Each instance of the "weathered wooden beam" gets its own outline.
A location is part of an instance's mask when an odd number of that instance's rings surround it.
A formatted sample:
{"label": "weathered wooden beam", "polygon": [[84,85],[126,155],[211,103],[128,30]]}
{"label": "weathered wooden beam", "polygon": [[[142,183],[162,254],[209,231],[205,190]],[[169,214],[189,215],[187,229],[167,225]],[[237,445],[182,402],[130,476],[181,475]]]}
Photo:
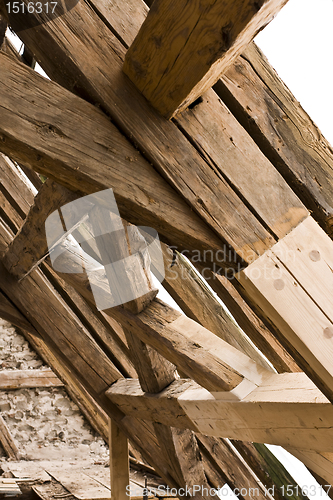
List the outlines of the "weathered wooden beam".
{"label": "weathered wooden beam", "polygon": [[165,266],[165,278],[163,281],[163,286],[187,316],[203,326],[228,343],[245,354],[264,367],[270,370],[271,368],[259,351],[255,349],[244,333],[238,327],[208,287],[203,278],[195,271],[191,265],[183,255],[173,251],[164,244],[161,244]]}
{"label": "weathered wooden beam", "polygon": [[329,399],[333,402],[333,373],[331,360],[333,353],[332,341],[333,333],[333,312],[332,303],[330,299],[333,288],[332,274],[333,264],[332,258],[333,252],[333,242],[312,218],[308,217],[305,221],[279,242],[267,253],[239,274],[237,278],[248,295],[256,302],[263,312],[279,329],[281,336],[280,341],[286,345],[293,354],[295,359],[317,386]]}
{"label": "weathered wooden beam", "polygon": [[16,444],[4,420],[2,416],[0,414],[0,442],[9,458],[15,460],[19,460],[20,458],[20,454]]}
{"label": "weathered wooden beam", "polygon": [[0,154],[0,166],[1,186],[1,190],[10,202],[13,207],[23,219],[26,215],[26,214],[34,200],[34,194],[31,188],[27,184],[22,173],[20,171],[17,165],[4,155]]}
{"label": "weathered wooden beam", "polygon": [[33,333],[35,330],[19,310],[0,292],[0,317],[11,323],[13,325],[17,327],[25,329]]}
{"label": "weathered wooden beam", "polygon": [[[176,125],[159,117],[122,72],[122,66],[125,50],[111,32],[103,23],[91,6],[79,3],[76,7],[60,18],[56,36],[48,22],[38,26],[38,38],[33,30],[20,31],[22,38],[51,78],[77,93],[84,92],[85,97],[101,105],[108,113],[123,133],[131,139],[161,174],[180,192],[187,202],[218,235],[236,250],[236,254],[246,259],[262,253],[273,243],[274,239],[221,175],[217,175],[211,168],[207,168],[207,163]],[[11,20],[13,28],[20,23],[20,14]],[[105,56],[105,44],[111,47],[107,59]],[[71,43],[72,38],[69,32],[74,34],[75,44]],[[87,59],[94,63],[86,65]],[[95,36],[97,32],[101,34],[101,38]],[[134,221],[124,215],[125,220]],[[76,83],[80,81],[80,89]]]}
{"label": "weathered wooden beam", "polygon": [[[1,80],[7,82],[4,88],[0,83],[2,99],[7,105],[1,108],[1,122],[6,130],[2,130],[4,139],[1,143],[1,149],[6,151],[23,164],[29,165],[60,183],[73,190],[80,190],[88,194],[107,188],[113,188],[120,213],[125,219],[137,225],[151,226],[158,230],[160,235],[182,247],[203,253],[207,249],[221,250],[223,243],[190,208],[186,203],[133,147],[98,109],[37,74],[25,66],[17,64],[1,53]],[[28,98],[31,92],[36,93],[33,105]],[[233,255],[230,265],[238,267]],[[33,123],[40,123],[38,131]],[[68,109],[72,110],[68,116]]]}
{"label": "weathered wooden beam", "polygon": [[332,236],[333,214],[332,196],[333,180],[332,172],[333,164],[333,152],[330,145],[270,64],[258,47],[253,42],[248,47],[217,83],[214,89],[243,126],[249,133],[267,157],[282,175],[310,211],[318,223]]}
{"label": "weathered wooden beam", "polygon": [[251,210],[269,231],[278,239],[282,238],[308,216],[308,211],[277,170],[263,154],[253,140],[244,130],[215,92],[211,89],[205,94],[201,103],[185,111],[176,119],[176,123],[185,133],[211,166],[227,178],[229,182],[251,208]]}
{"label": "weathered wooden beam", "polygon": [[8,390],[24,388],[49,387],[60,387],[64,385],[55,374],[49,368],[44,370],[4,370],[0,372],[0,390]]}
{"label": "weathered wooden beam", "polygon": [[[40,260],[48,251],[48,244],[45,232],[45,221],[49,215],[63,205],[77,198],[77,194],[58,184],[48,179],[42,186],[35,198],[34,203],[25,221],[13,241],[9,246],[3,259],[3,263],[9,272],[15,276],[21,278],[29,272]],[[63,233],[63,231],[58,235],[54,235],[55,240],[60,239]]]}
{"label": "weathered wooden beam", "polygon": [[208,0],[190,4],[184,0],[174,3],[169,0],[157,0],[153,4],[148,15],[137,36],[126,55],[124,71],[153,106],[167,119],[182,111],[211,87],[264,26],[268,24],[285,4],[287,0],[262,0],[255,3],[246,0],[214,2]]}
{"label": "weathered wooden beam", "polygon": [[109,425],[109,440],[110,462],[111,497],[111,500],[127,500],[128,498],[127,488],[130,482],[129,475],[129,457],[128,440],[119,427],[110,418]]}
{"label": "weathered wooden beam", "polygon": [[227,398],[216,399],[207,391],[192,381],[182,380],[175,382],[156,396],[146,396],[136,380],[120,380],[107,391],[107,397],[129,416],[135,414],[141,418],[189,429],[208,435],[294,447],[319,451],[333,451],[333,434],[332,430],[333,412],[332,405],[327,399],[303,373],[293,374],[272,375],[270,379],[241,400],[236,402]]}

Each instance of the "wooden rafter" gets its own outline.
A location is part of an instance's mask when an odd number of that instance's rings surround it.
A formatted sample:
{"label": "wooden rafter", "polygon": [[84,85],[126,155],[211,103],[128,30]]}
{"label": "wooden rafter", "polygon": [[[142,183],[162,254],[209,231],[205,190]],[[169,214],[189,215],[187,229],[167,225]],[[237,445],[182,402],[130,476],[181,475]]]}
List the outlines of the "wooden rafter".
{"label": "wooden rafter", "polygon": [[246,0],[215,2],[208,0],[188,3],[184,0],[180,0],[175,3],[170,0],[155,0],[150,11],[137,36],[126,55],[124,71],[136,85],[151,104],[167,119],[182,111],[190,104],[197,99],[217,81],[219,77],[234,61],[255,36],[274,16],[285,5],[287,0],[273,0],[254,2]]}

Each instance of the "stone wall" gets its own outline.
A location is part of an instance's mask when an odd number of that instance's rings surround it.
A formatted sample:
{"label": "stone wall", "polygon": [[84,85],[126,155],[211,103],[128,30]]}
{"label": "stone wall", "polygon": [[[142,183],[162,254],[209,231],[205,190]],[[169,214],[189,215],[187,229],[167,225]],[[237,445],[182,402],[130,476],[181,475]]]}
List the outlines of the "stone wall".
{"label": "stone wall", "polygon": [[[92,462],[103,463],[108,461],[108,449],[105,443],[90,426],[80,412],[78,408],[69,398],[64,388],[38,388],[34,389],[22,389],[6,391],[0,391],[0,411],[15,441],[22,456],[29,460],[48,459],[53,460],[68,459],[91,459]],[[0,370],[12,370],[42,369],[47,367],[29,345],[23,336],[19,335],[11,325],[0,319]],[[0,457],[4,455],[0,450]]]}

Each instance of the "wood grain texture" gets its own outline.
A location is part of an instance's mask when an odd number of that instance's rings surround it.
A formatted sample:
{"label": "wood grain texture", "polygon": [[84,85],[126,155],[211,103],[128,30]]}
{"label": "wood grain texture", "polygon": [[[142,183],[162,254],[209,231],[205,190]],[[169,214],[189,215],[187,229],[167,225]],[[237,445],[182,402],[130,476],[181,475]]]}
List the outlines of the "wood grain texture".
{"label": "wood grain texture", "polygon": [[6,137],[1,143],[1,149],[5,149],[15,159],[43,173],[68,188],[89,194],[107,188],[113,188],[117,203],[122,216],[133,224],[152,226],[167,240],[171,240],[182,248],[192,248],[201,252],[212,247],[216,252],[223,247],[223,243],[190,208],[186,203],[133,147],[99,110],[53,83],[44,79],[28,68],[14,63],[6,55],[1,55],[2,66],[1,77],[7,82],[4,87],[0,84],[3,102],[0,112],[6,132],[2,130]]}
{"label": "wood grain texture", "polygon": [[248,295],[252,297],[264,313],[279,329],[281,336],[280,341],[285,344],[299,364],[324,394],[332,401],[333,391],[332,366],[331,362],[333,329],[331,293],[332,288],[330,263],[333,246],[332,241],[310,216],[297,228],[268,252],[245,271],[240,273],[237,278]]}
{"label": "wood grain texture", "polygon": [[[48,179],[42,186],[35,199],[34,203],[18,233],[4,255],[3,262],[9,272],[18,278],[21,278],[31,270],[36,264],[48,251],[48,243],[46,239],[45,228],[45,221],[49,215],[63,205],[77,198],[76,194],[66,188]],[[61,234],[55,237],[60,238]]]}
{"label": "wood grain texture", "polygon": [[[302,371],[288,351],[279,341],[277,337],[279,337],[278,330],[272,323],[268,327],[256,313],[252,309],[240,294],[235,285],[237,284],[235,280],[229,280],[217,269],[215,274],[207,267],[194,263],[210,286],[222,301],[234,317],[237,323],[256,346],[272,364],[278,373],[289,372],[295,372]],[[246,353],[251,357],[250,353]]]}
{"label": "wood grain texture", "polygon": [[253,138],[264,153],[286,180],[308,209],[319,224],[331,235],[333,222],[332,190],[333,182],[333,151],[331,146],[275,71],[258,47],[253,42],[221,78],[215,87],[216,91],[234,115]]}
{"label": "wood grain texture", "polygon": [[243,0],[224,2],[215,2],[211,0],[197,0],[190,4],[184,0],[180,0],[176,3],[169,0],[155,0],[146,19],[126,56],[124,67],[124,71],[153,106],[166,118],[171,118],[198,98],[215,83],[221,74],[229,67],[256,35],[278,12],[286,4],[286,0],[272,0],[255,2]]}
{"label": "wood grain texture", "polygon": [[0,441],[8,457],[13,460],[20,460],[20,454],[17,446],[7,426],[5,421],[1,415],[0,416]]}
{"label": "wood grain texture", "polygon": [[213,90],[209,90],[204,95],[201,103],[185,111],[176,119],[176,123],[186,134],[190,140],[206,159],[216,173],[225,177],[257,217],[276,239],[282,238],[310,214],[276,169],[259,149],[253,140],[244,130]]}
{"label": "wood grain texture", "polygon": [[126,489],[130,482],[129,477],[129,459],[128,440],[119,427],[110,418],[109,425],[109,439],[110,461],[110,472],[111,494],[111,500],[128,500],[127,489]]}
{"label": "wood grain texture", "polygon": [[[206,284],[204,279],[197,274],[191,265],[182,254],[176,253],[162,243],[162,248],[165,267],[165,278],[163,282],[163,286],[179,306],[186,316],[200,324],[231,345],[242,352],[267,369],[271,369],[270,365],[266,362],[263,356],[253,346],[244,333],[237,326]],[[211,286],[210,279],[208,284]]]}
{"label": "wood grain texture", "polygon": [[44,370],[4,370],[0,371],[0,390],[10,390],[24,388],[49,387],[60,387],[64,385],[55,374],[49,369]]}
{"label": "wood grain texture", "polygon": [[[246,260],[248,252],[260,255],[274,242],[272,238],[224,179],[217,176],[174,124],[163,119],[154,111],[122,72],[122,65],[125,51],[123,47],[97,16],[93,9],[84,3],[79,3],[64,16],[57,19],[56,27],[53,23],[46,23],[38,27],[38,37],[34,30],[26,30],[21,32],[24,41],[50,77],[67,88],[102,106],[108,113],[122,132],[134,142],[138,148],[162,175],[183,197],[187,202],[216,233],[236,250],[237,254]],[[13,26],[20,22],[19,15],[12,20]],[[98,4],[93,7],[98,11]],[[123,216],[131,222],[131,218]],[[87,65],[88,60],[93,63]]]}
{"label": "wood grain texture", "polygon": [[31,332],[35,331],[31,324],[29,322],[13,303],[12,303],[0,292],[0,317],[11,323],[13,325],[17,327],[25,329]]}
{"label": "wood grain texture", "polygon": [[303,373],[295,374],[272,375],[271,379],[248,395],[241,401],[217,400],[206,390],[192,382],[181,380],[174,383],[158,395],[146,397],[135,380],[120,380],[107,391],[107,395],[124,413],[163,423],[167,422],[180,428],[188,428],[207,435],[252,441],[259,443],[267,443],[319,451],[333,451],[333,435],[331,427],[333,416],[332,405]]}

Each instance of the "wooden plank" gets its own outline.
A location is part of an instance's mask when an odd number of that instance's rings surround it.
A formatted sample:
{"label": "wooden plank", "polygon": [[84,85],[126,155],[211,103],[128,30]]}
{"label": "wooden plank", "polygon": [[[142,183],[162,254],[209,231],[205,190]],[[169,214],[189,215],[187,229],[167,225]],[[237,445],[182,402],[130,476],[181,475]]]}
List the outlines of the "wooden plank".
{"label": "wooden plank", "polygon": [[[195,263],[195,265],[208,283],[229,310],[241,328],[256,346],[266,357],[276,369],[278,373],[289,372],[297,372],[302,371],[289,353],[276,337],[279,337],[276,327],[270,323],[269,328],[252,309],[240,294],[235,285],[238,284],[233,280],[228,280],[222,271],[217,269],[215,274],[208,268],[199,263]],[[254,359],[249,353],[245,353]]]}
{"label": "wooden plank", "polygon": [[110,418],[109,425],[109,432],[110,468],[111,490],[111,500],[127,500],[128,496],[128,485],[130,484],[129,475],[129,465],[128,442],[127,438],[115,423]]}
{"label": "wooden plank", "polygon": [[126,55],[124,71],[153,106],[167,119],[182,111],[211,87],[264,26],[273,18],[286,3],[286,0],[277,0],[259,1],[255,5],[249,1],[241,0],[231,2],[212,2],[208,0],[189,5],[185,0],[180,0],[176,4],[168,0],[157,0],[153,5],[137,36]]}
{"label": "wooden plank", "polygon": [[[20,283],[19,288],[15,279],[10,275],[1,264],[1,287],[12,301],[25,311],[28,318],[40,333],[57,345],[64,355],[68,357],[78,373],[82,374],[93,392],[100,392],[108,385],[108,381],[113,381],[121,377],[120,373],[108,359],[104,352],[96,344],[87,330],[57,293],[40,271],[35,271]],[[40,315],[40,303],[48,313]]]}
{"label": "wooden plank", "polygon": [[332,236],[333,213],[332,196],[333,178],[332,174],[333,160],[333,151],[330,145],[297,100],[283,82],[258,47],[253,42],[226,72],[215,86],[215,90],[231,111],[253,138],[263,152],[283,176],[311,213],[314,219]]}
{"label": "wooden plank", "polygon": [[180,428],[187,428],[206,435],[266,443],[320,451],[333,451],[333,435],[332,428],[333,410],[331,404],[304,374],[292,374],[272,375],[270,380],[239,401],[216,399],[206,390],[192,382],[179,380],[157,395],[147,397],[141,390],[137,381],[126,380],[118,381],[107,392],[107,397],[128,415],[135,414],[140,417],[163,423],[167,422]]}
{"label": "wooden plank", "polygon": [[[2,99],[6,101],[6,107],[1,108],[2,124],[7,123],[11,138],[1,142],[1,147],[22,163],[33,167],[58,182],[72,189],[82,190],[87,194],[107,188],[113,188],[120,213],[125,219],[137,225],[151,226],[157,229],[161,235],[183,248],[195,250],[202,253],[206,249],[220,250],[223,244],[168,184],[133,147],[98,109],[37,74],[25,66],[16,64],[1,54],[2,78],[10,79],[11,92],[2,88]],[[13,98],[15,91],[14,74],[17,87],[17,100]],[[30,103],[29,96],[32,91],[33,96],[34,104]],[[35,121],[41,124],[39,129],[34,125]],[[24,112],[19,112],[20,103]],[[25,143],[21,143],[24,135]],[[235,261],[229,264],[235,266]]]}
{"label": "wooden plank", "polygon": [[[30,271],[34,266],[48,251],[48,243],[46,239],[45,228],[45,221],[49,215],[63,205],[77,198],[76,194],[48,179],[43,185],[37,195],[25,221],[20,230],[10,245],[3,259],[3,262],[8,271],[16,277],[22,277]],[[55,239],[60,238],[62,234],[55,235]]]}
{"label": "wooden plank", "polygon": [[[293,231],[286,241],[281,240],[273,251],[269,251],[265,255],[239,274],[238,279],[246,291],[257,303],[265,314],[279,329],[281,336],[280,341],[285,343],[291,351],[301,367],[330,400],[333,400],[333,374],[331,361],[332,351],[331,339],[333,335],[332,312],[332,304],[327,294],[332,287],[331,280],[331,268],[325,264],[325,255],[329,257],[329,250],[333,246],[332,242],[310,217]],[[318,248],[323,255],[322,261],[320,254]]]}
{"label": "wooden plank", "polygon": [[[125,50],[98,17],[96,13],[89,5],[79,3],[64,16],[60,17],[56,37],[48,22],[38,26],[38,42],[34,30],[21,31],[22,38],[49,76],[71,90],[76,91],[74,81],[85,87],[84,93],[94,102],[100,103],[121,130],[136,143],[138,147],[161,174],[180,192],[187,202],[208,224],[212,228],[246,260],[248,252],[260,254],[273,243],[271,235],[266,231],[225,180],[210,169],[205,161],[176,126],[158,116],[122,72],[121,68]],[[13,27],[19,29],[20,15],[15,15],[11,21]],[[105,45],[111,47],[106,59],[105,52]],[[84,68],[84,77],[79,76]],[[133,221],[124,215],[125,220]],[[86,65],[87,60],[94,62]],[[97,31],[102,37],[96,37]],[[22,90],[18,93],[22,96]]]}
{"label": "wooden plank", "polygon": [[4,420],[2,416],[0,414],[0,442],[6,453],[9,458],[15,460],[19,460],[20,458],[20,454],[16,444]]}
{"label": "wooden plank", "polygon": [[55,374],[49,368],[44,370],[4,370],[0,371],[0,390],[9,390],[23,388],[52,387],[60,387],[64,385]]}

